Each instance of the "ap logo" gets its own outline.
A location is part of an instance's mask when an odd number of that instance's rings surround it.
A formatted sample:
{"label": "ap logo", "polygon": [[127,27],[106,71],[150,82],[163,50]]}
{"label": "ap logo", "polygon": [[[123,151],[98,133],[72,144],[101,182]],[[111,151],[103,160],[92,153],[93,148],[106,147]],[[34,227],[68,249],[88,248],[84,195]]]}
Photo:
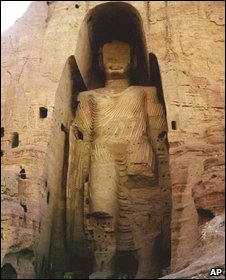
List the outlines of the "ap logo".
{"label": "ap logo", "polygon": [[221,268],[211,268],[209,274],[211,276],[216,276],[225,275],[225,269]]}

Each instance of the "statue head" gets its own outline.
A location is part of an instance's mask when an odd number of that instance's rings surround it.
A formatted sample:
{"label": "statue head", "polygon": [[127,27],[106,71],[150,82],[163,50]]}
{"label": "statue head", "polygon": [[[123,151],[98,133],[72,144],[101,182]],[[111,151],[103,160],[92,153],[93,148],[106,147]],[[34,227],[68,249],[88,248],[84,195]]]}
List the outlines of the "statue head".
{"label": "statue head", "polygon": [[112,79],[127,78],[128,78],[130,70],[137,66],[136,65],[136,61],[135,56],[133,56],[131,47],[128,43],[116,41],[112,41],[112,42],[104,44],[100,51],[99,61],[100,67],[104,72],[106,76],[107,77]]}

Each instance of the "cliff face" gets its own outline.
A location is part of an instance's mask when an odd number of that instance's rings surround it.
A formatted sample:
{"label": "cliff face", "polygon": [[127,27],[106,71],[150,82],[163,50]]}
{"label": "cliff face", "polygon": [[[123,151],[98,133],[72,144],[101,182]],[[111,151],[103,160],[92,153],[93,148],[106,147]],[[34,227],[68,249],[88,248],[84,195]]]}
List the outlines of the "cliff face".
{"label": "cliff face", "polygon": [[[59,270],[63,271],[65,266],[64,260],[59,258],[64,249],[63,229],[66,223],[63,218],[65,205],[64,181],[65,155],[66,148],[65,140],[67,136],[64,127],[69,127],[72,114],[69,109],[71,100],[73,54],[79,56],[75,51],[84,34],[79,31],[84,18],[88,11],[99,4],[107,1],[34,1],[24,15],[8,30],[2,34],[2,130],[2,163],[3,167],[2,178],[2,265],[9,263],[15,268],[19,278],[33,278],[37,275],[44,275],[44,271],[51,266],[59,265]],[[142,18],[148,51],[154,54],[158,60],[167,114],[172,193],[171,252],[171,271],[178,271],[185,267],[190,267],[195,260],[202,262],[201,258],[212,249],[215,257],[209,267],[222,264],[223,253],[218,249],[224,241],[222,237],[222,220],[216,216],[221,216],[224,210],[224,40],[224,1],[125,1],[137,9]],[[25,169],[27,179],[19,178],[20,165]],[[215,240],[217,245],[215,249],[209,248],[208,240]],[[219,229],[211,235],[209,228]],[[189,269],[185,274],[189,277]]]}

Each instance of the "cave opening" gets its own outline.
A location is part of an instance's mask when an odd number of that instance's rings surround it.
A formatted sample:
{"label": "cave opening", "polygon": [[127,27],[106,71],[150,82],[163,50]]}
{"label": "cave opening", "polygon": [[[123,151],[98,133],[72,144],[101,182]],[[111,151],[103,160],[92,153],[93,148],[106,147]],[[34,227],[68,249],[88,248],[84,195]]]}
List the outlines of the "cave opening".
{"label": "cave opening", "polygon": [[17,279],[17,273],[15,269],[10,263],[6,263],[6,265],[5,263],[1,269],[1,279]]}
{"label": "cave opening", "polygon": [[80,257],[74,256],[73,258],[71,257],[68,262],[68,266],[67,268],[69,272],[70,270],[73,278],[71,279],[89,279],[89,275],[92,273],[93,265],[93,260],[92,256],[82,256],[84,257],[78,256]]}
{"label": "cave opening", "polygon": [[25,214],[27,212],[27,208],[26,204],[22,203],[20,203],[21,207],[23,207]]}
{"label": "cave opening", "polygon": [[171,126],[172,130],[177,130],[177,125],[176,121],[171,121]]}
{"label": "cave opening", "polygon": [[215,216],[212,212],[212,211],[208,209],[198,208],[197,211],[199,219],[199,224],[203,224],[209,221],[215,217]]}
{"label": "cave opening", "polygon": [[79,130],[77,130],[78,134],[78,138],[81,140],[83,140],[83,133]]}
{"label": "cave opening", "polygon": [[12,148],[18,147],[19,145],[19,134],[16,132],[13,133],[12,144]]}
{"label": "cave opening", "polygon": [[50,196],[50,192],[48,190],[47,197],[47,204],[49,204]]}
{"label": "cave opening", "polygon": [[117,277],[126,277],[126,279],[133,279],[135,276],[137,272],[138,268],[138,260],[135,251],[128,251],[122,252],[124,251],[119,251],[116,253],[115,264],[115,273]]}
{"label": "cave opening", "polygon": [[42,118],[46,118],[48,113],[48,109],[44,107],[40,107],[39,110],[39,117]]}

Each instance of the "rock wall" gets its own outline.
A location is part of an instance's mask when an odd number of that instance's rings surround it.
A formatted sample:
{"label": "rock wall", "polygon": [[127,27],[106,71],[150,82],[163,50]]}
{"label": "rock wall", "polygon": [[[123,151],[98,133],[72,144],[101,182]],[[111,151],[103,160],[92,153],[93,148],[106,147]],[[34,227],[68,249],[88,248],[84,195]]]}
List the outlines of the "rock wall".
{"label": "rock wall", "polygon": [[[2,265],[9,261],[15,267],[20,278],[44,274],[45,268],[52,266],[49,250],[49,240],[55,240],[57,250],[61,250],[63,245],[57,243],[60,239],[63,224],[62,213],[59,209],[64,207],[62,187],[66,132],[63,128],[68,126],[71,115],[67,110],[70,99],[67,93],[71,87],[67,59],[75,53],[76,46],[80,40],[78,36],[81,24],[87,12],[93,7],[106,1],[34,1],[23,16],[9,29],[2,34],[2,127],[1,131],[3,172],[2,179]],[[200,235],[204,224],[214,216],[221,214],[224,208],[223,188],[224,148],[224,19],[224,1],[125,1],[135,7],[141,15],[147,42],[148,51],[154,53],[158,58],[167,113],[168,129],[168,138],[170,146],[170,160],[173,208],[172,213],[172,271],[176,271],[186,266],[199,255],[196,249],[200,241]],[[23,258],[29,255],[31,270],[23,272],[23,262],[18,266],[14,260]],[[18,177],[21,164],[26,171],[27,180]],[[43,118],[40,114],[41,107],[47,109],[47,117]],[[12,148],[15,144],[15,133],[18,133],[18,146]]]}

